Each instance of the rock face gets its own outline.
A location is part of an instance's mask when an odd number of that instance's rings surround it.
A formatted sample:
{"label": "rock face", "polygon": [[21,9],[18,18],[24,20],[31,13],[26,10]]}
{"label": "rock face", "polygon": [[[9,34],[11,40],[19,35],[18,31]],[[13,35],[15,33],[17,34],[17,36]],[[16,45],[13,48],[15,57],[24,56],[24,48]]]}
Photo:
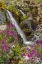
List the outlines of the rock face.
{"label": "rock face", "polygon": [[6,22],[6,18],[4,14],[0,11],[0,24],[4,24]]}
{"label": "rock face", "polygon": [[30,28],[31,30],[31,26],[32,18],[28,18],[28,19],[22,22],[22,26],[26,28]]}
{"label": "rock face", "polygon": [[22,29],[24,32],[28,40],[33,37],[34,33],[33,35],[33,28],[31,27],[32,19],[33,18],[28,18],[28,19],[22,22]]}

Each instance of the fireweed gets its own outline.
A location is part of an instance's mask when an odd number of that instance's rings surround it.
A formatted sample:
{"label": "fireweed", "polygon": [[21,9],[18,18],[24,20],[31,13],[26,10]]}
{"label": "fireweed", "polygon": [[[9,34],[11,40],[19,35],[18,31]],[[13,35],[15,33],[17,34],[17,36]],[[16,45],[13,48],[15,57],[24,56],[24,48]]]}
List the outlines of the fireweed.
{"label": "fireweed", "polygon": [[2,30],[2,32],[0,34],[2,37],[2,39],[5,39],[6,37],[6,40],[10,39],[13,35],[13,37],[17,42],[18,40],[17,32],[14,30],[14,26],[11,24],[10,24],[8,25],[6,30]]}
{"label": "fireweed", "polygon": [[[8,56],[7,52],[9,52],[10,48],[9,44],[15,41],[17,44],[18,40],[17,32],[16,32],[14,27],[15,25],[10,24],[8,25],[6,30],[2,30],[0,33],[0,64],[3,64],[4,63],[6,58],[8,58],[8,57],[7,54]],[[4,51],[4,55],[3,53]]]}
{"label": "fireweed", "polygon": [[[15,62],[16,57],[14,56],[18,56],[18,58],[24,58],[25,57],[26,58],[26,62],[29,64],[29,63],[32,64],[30,63],[34,64],[32,63],[37,64],[35,63],[38,59],[38,61],[42,60],[42,41],[40,39],[36,41],[37,42],[29,47],[25,47],[23,46],[24,49],[22,49],[22,47],[18,45],[12,48],[10,48],[12,47],[8,45],[10,44],[15,41],[16,41],[16,44],[18,42],[18,38],[17,33],[14,29],[15,29],[13,25],[11,24],[8,25],[6,30],[2,30],[2,32],[0,32],[0,40],[1,46],[0,44],[1,48],[0,46],[1,50],[1,51],[0,51],[2,56],[4,57],[1,57],[0,55],[0,64],[2,64],[3,61],[3,64],[5,60],[2,59],[5,59],[7,57],[10,59],[12,59],[10,60]],[[3,56],[2,50],[4,53],[4,54]],[[8,50],[8,54],[7,52]],[[21,42],[21,41],[20,40],[20,42]],[[15,57],[15,58],[14,59],[14,57]],[[12,63],[12,62],[11,61],[11,63]]]}
{"label": "fireweed", "polygon": [[[35,61],[37,61],[38,59],[38,61],[42,60],[42,41],[41,40],[37,40],[35,44],[31,45],[29,49],[29,47],[26,47],[22,53],[22,57],[27,57],[28,59],[27,58],[28,63],[31,62],[35,63]],[[39,45],[40,45],[40,46],[39,47]]]}

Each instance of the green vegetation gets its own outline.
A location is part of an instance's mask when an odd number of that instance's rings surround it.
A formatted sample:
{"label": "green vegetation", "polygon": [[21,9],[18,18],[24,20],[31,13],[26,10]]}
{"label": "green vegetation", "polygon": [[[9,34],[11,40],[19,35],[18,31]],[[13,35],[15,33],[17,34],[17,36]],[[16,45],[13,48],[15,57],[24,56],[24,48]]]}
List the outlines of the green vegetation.
{"label": "green vegetation", "polygon": [[20,46],[16,46],[13,50],[15,53],[15,55],[20,56],[22,54],[22,50],[21,50]]}
{"label": "green vegetation", "polygon": [[40,49],[40,57],[42,61],[42,49]]}
{"label": "green vegetation", "polygon": [[40,2],[41,4],[42,0],[36,0],[39,4]]}
{"label": "green vegetation", "polygon": [[4,62],[7,57],[7,55],[5,51],[2,51],[2,53],[0,57],[0,64],[4,64]]}
{"label": "green vegetation", "polygon": [[0,42],[2,39],[2,35],[0,33]]}
{"label": "green vegetation", "polygon": [[30,10],[31,9],[27,7],[25,8],[24,9],[25,12],[29,12]]}
{"label": "green vegetation", "polygon": [[16,1],[17,2],[22,0],[4,0],[5,2]]}
{"label": "green vegetation", "polygon": [[23,21],[27,19],[28,18],[25,14],[25,16],[21,17],[21,21]]}

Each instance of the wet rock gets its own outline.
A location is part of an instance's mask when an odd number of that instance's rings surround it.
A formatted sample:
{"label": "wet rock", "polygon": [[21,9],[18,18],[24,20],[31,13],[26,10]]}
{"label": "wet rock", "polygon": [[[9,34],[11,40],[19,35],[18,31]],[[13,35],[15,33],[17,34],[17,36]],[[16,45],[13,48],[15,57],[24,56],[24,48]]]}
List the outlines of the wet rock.
{"label": "wet rock", "polygon": [[0,11],[0,24],[5,24],[6,20],[6,18],[4,14]]}
{"label": "wet rock", "polygon": [[34,34],[33,32],[32,34],[33,30],[33,29],[31,25],[32,21],[32,18],[28,18],[28,19],[22,22],[22,26],[21,26],[23,31],[24,31],[25,34],[27,39],[30,40],[30,38],[32,38]]}
{"label": "wet rock", "polygon": [[31,24],[32,29],[35,30],[36,30],[37,26],[36,22],[32,21]]}
{"label": "wet rock", "polygon": [[31,26],[32,18],[31,17],[21,23],[22,24],[22,28],[30,28],[31,30]]}

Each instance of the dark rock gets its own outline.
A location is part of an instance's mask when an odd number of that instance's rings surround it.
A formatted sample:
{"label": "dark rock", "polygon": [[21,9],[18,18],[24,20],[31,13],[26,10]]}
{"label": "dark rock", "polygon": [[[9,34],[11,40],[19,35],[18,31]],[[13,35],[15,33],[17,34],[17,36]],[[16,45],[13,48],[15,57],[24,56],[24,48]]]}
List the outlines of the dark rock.
{"label": "dark rock", "polygon": [[22,22],[22,28],[30,28],[31,30],[31,26],[32,18],[28,18],[28,19]]}

